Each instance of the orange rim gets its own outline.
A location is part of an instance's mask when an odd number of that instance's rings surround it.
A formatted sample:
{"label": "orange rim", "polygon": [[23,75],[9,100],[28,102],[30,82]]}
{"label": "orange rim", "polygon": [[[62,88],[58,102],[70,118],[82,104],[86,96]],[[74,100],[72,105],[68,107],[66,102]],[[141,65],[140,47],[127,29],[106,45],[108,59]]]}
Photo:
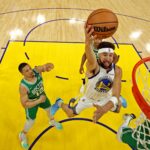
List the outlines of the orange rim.
{"label": "orange rim", "polygon": [[133,84],[132,88],[132,92],[137,103],[142,111],[147,117],[149,120],[150,118],[150,107],[148,103],[147,103],[139,90],[139,89],[136,82],[136,77],[135,79],[137,69],[140,65],[146,63],[144,62],[150,61],[150,57],[146,57],[148,58],[144,58],[140,60],[140,61],[136,63],[132,71],[132,84]]}

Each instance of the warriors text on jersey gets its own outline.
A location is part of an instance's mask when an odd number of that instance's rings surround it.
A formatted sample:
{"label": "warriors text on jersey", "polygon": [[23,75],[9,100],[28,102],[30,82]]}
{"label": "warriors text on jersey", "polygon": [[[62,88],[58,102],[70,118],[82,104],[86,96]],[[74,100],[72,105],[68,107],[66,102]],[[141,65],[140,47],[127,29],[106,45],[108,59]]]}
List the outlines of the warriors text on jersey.
{"label": "warriors text on jersey", "polygon": [[110,97],[112,93],[112,92],[111,88],[112,90],[113,81],[115,74],[115,69],[114,64],[112,64],[112,68],[108,73],[104,68],[100,66],[100,70],[97,74],[87,80],[89,81],[87,82],[85,91],[84,96],[88,98],[88,99],[99,100],[105,98]]}

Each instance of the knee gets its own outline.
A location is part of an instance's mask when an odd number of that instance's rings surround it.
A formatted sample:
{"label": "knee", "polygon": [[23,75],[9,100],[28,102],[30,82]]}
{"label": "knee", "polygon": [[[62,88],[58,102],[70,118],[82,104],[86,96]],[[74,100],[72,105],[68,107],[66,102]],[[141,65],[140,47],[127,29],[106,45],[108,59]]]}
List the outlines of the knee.
{"label": "knee", "polygon": [[29,130],[33,125],[35,121],[36,120],[28,119],[27,118],[24,128],[24,132],[28,132]]}
{"label": "knee", "polygon": [[70,118],[75,116],[75,114],[71,113],[66,115]]}
{"label": "knee", "polygon": [[31,126],[34,124],[35,120],[33,119],[28,119],[27,122],[28,125]]}

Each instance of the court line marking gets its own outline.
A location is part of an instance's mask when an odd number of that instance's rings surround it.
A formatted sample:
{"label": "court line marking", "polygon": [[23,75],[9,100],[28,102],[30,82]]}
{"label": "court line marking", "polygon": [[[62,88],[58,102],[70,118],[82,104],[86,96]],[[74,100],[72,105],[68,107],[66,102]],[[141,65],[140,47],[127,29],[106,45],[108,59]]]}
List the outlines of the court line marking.
{"label": "court line marking", "polygon": [[[53,128],[54,128],[54,126],[50,126],[48,127],[39,134],[35,139],[30,146],[28,150],[32,150],[33,147],[42,136],[49,130]],[[93,122],[93,120],[88,118],[66,118],[68,119],[61,120],[60,123],[64,123],[70,121],[82,121]],[[107,129],[112,132],[112,133],[117,134],[117,131],[116,131],[110,127],[105,124],[100,122],[96,122],[95,124],[99,125]]]}

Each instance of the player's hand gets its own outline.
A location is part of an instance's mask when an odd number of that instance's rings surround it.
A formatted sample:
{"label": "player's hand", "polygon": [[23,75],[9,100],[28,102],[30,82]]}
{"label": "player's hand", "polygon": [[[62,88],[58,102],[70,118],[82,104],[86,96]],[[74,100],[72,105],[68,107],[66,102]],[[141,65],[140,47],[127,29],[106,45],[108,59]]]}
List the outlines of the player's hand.
{"label": "player's hand", "polygon": [[40,103],[42,103],[46,101],[46,96],[45,95],[41,95],[39,101],[40,99]]}
{"label": "player's hand", "polygon": [[117,107],[115,111],[117,113],[119,113],[122,106],[122,105],[120,101],[119,99]]}
{"label": "player's hand", "polygon": [[53,69],[54,67],[55,66],[51,63],[48,63],[44,65],[44,71],[49,71]]}
{"label": "player's hand", "polygon": [[116,110],[114,111],[117,113],[119,113],[121,108],[121,105],[118,105]]}
{"label": "player's hand", "polygon": [[98,105],[93,104],[95,105],[92,106],[96,107],[96,111],[94,112],[93,119],[94,124],[95,123],[105,114],[105,110],[103,109],[104,108]]}
{"label": "player's hand", "polygon": [[83,74],[84,73],[84,69],[82,65],[79,70],[80,74]]}
{"label": "player's hand", "polygon": [[86,25],[85,28],[85,43],[87,43],[91,44],[93,40],[95,40],[97,37],[97,35],[94,35],[93,37],[94,27],[93,29],[92,25]]}

